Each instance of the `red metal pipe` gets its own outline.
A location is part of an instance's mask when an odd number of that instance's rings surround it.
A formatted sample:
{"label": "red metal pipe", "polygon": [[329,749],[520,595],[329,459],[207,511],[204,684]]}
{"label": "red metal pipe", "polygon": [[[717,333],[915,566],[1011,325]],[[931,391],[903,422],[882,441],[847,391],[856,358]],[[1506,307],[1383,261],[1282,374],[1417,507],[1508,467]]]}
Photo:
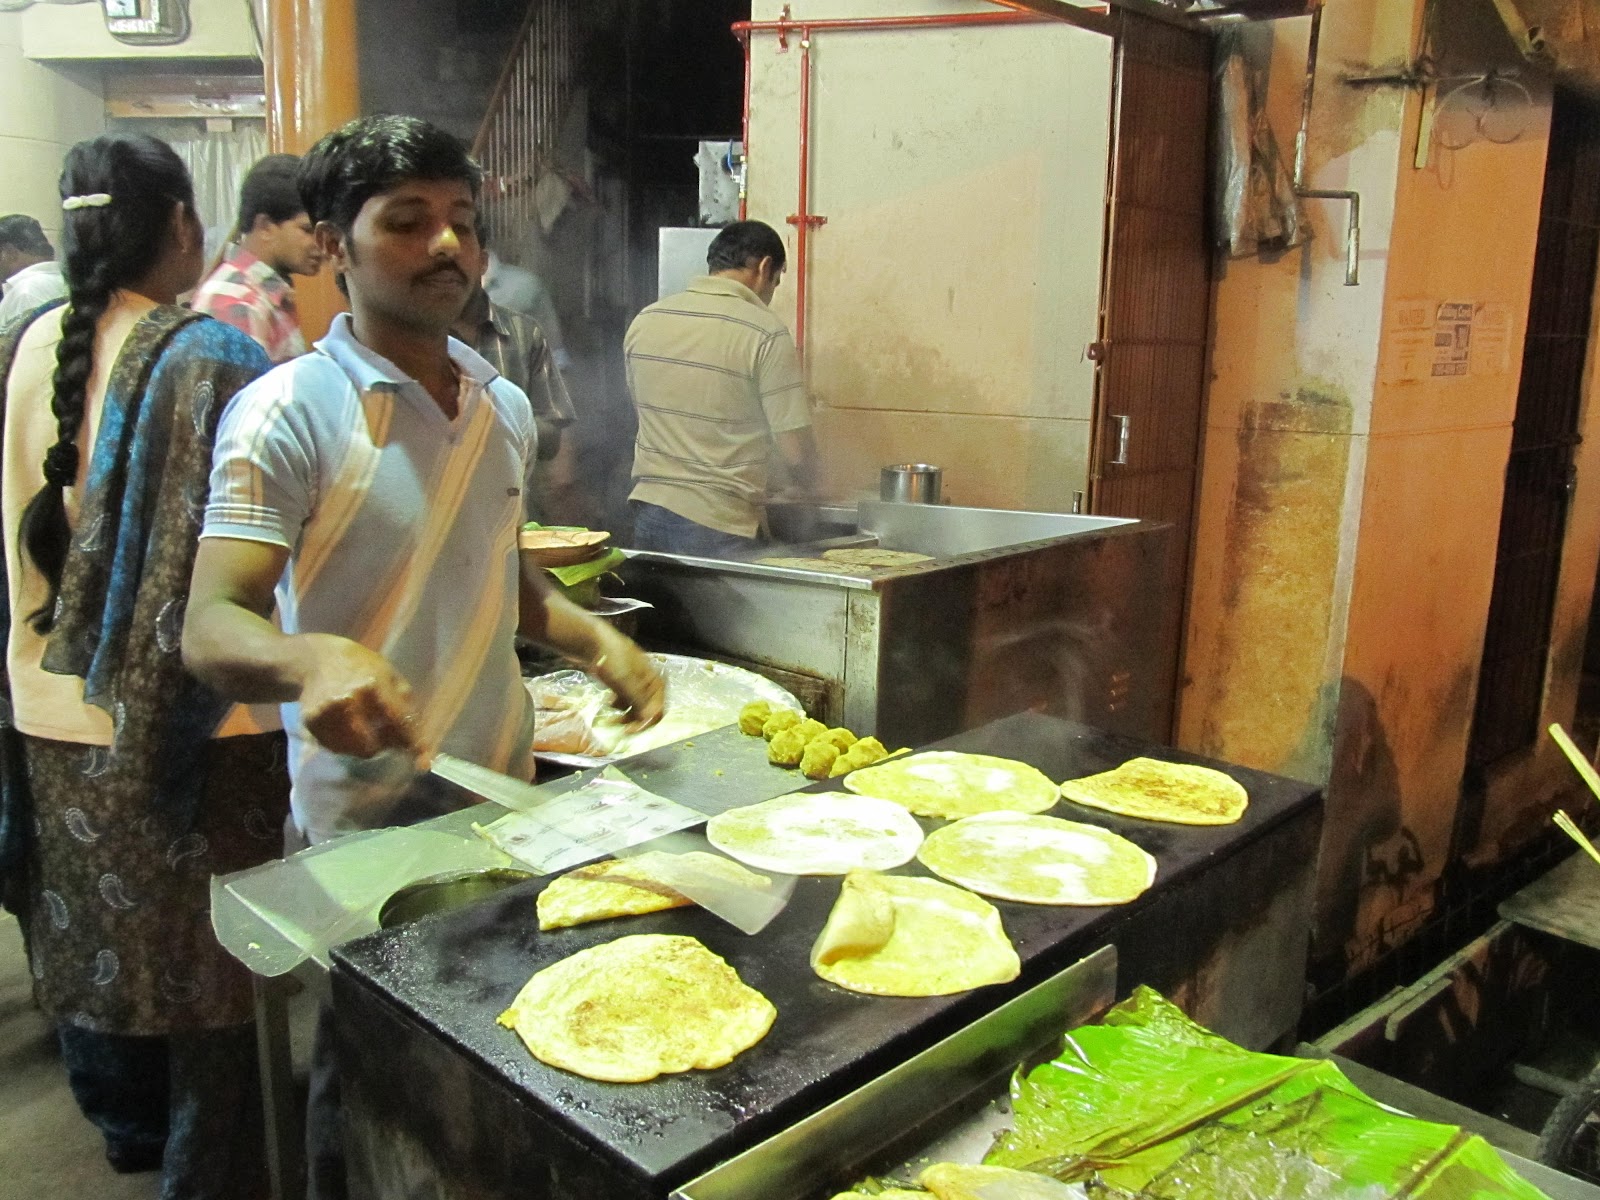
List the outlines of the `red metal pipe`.
{"label": "red metal pipe", "polygon": [[811,103],[810,98],[811,71],[810,50],[810,28],[801,31],[800,50],[800,105],[797,213],[788,220],[797,227],[796,260],[796,313],[794,339],[797,352],[804,359],[808,287],[808,249],[809,231],[813,226],[822,224],[825,219],[811,214],[809,208],[809,143]]}
{"label": "red metal pipe", "polygon": [[742,38],[744,67],[741,153],[738,216],[741,221],[747,219],[748,205],[748,174],[750,131],[750,102],[752,82],[752,55],[750,38],[747,34]]}
{"label": "red metal pipe", "polygon": [[886,17],[783,20],[763,22],[746,21],[734,23],[731,28],[736,36],[744,36],[751,32],[800,33],[803,38],[813,32],[876,29],[904,29],[949,26],[980,26],[1054,22],[1057,18],[1037,13],[1006,10],[995,12],[959,13]]}

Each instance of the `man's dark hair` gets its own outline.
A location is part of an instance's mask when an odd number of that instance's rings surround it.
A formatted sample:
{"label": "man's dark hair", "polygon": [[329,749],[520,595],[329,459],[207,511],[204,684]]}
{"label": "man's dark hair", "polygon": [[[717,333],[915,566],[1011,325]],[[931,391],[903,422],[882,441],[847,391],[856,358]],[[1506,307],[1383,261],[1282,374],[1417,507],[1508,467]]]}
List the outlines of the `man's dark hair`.
{"label": "man's dark hair", "polygon": [[326,221],[347,234],[367,200],[408,180],[460,180],[468,184],[475,200],[481,190],[482,172],[463,141],[448,132],[418,118],[394,115],[375,115],[354,120],[322,138],[302,159],[298,177],[298,189],[302,206],[313,222]]}
{"label": "man's dark hair", "polygon": [[38,221],[33,217],[23,214],[10,214],[0,218],[0,245],[8,245],[23,253],[54,258],[55,252]]}
{"label": "man's dark hair", "polygon": [[782,238],[773,228],[760,221],[747,220],[729,224],[720,231],[707,250],[707,266],[710,273],[754,267],[764,258],[771,257],[777,269],[782,270],[786,265],[786,252]]}
{"label": "man's dark hair", "polygon": [[262,158],[251,167],[242,184],[236,234],[241,237],[250,233],[257,217],[264,215],[275,225],[292,219],[307,211],[298,190],[299,156],[287,154],[274,154]]}

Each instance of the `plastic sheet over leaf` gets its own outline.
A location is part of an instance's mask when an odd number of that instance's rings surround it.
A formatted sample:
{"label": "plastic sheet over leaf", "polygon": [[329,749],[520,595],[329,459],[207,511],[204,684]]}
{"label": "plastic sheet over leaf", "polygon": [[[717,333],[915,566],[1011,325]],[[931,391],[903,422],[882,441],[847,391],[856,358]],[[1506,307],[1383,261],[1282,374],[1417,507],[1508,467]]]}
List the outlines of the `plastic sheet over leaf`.
{"label": "plastic sheet over leaf", "polygon": [[1013,1080],[1012,1095],[1016,1126],[985,1160],[991,1164],[1043,1171],[1067,1182],[1083,1182],[1094,1200],[1278,1200],[1375,1200],[1404,1197],[1421,1200],[1538,1199],[1544,1194],[1517,1176],[1486,1142],[1457,1128],[1409,1119],[1367,1098],[1330,1062],[1251,1053],[1201,1028],[1150,989],[1143,987],[1096,1025],[1072,1031],[1059,1057]]}

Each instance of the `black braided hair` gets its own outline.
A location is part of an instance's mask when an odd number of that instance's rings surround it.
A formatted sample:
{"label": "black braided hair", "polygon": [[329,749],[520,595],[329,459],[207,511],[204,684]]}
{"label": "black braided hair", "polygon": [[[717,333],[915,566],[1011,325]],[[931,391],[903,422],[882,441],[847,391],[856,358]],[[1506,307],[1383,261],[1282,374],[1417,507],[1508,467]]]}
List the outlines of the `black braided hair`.
{"label": "black braided hair", "polygon": [[167,143],[146,135],[107,135],[75,144],[67,154],[59,185],[62,199],[104,193],[112,198],[108,204],[64,211],[64,273],[69,292],[54,376],[51,409],[56,421],[56,437],[43,462],[44,485],[23,510],[19,538],[50,588],[46,601],[25,619],[41,636],[51,630],[71,533],[65,509],[64,490],[76,483],[80,453],[78,445],[99,322],[109,308],[115,292],[140,280],[152,269],[165,249],[175,204],[194,211],[193,185],[182,161]]}

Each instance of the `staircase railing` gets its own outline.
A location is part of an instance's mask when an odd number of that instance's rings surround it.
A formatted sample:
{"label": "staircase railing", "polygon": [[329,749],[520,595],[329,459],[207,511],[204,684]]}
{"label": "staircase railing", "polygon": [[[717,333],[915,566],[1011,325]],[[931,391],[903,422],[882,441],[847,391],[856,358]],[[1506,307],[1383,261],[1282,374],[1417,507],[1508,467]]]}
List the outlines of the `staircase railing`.
{"label": "staircase railing", "polygon": [[575,0],[532,0],[521,30],[507,58],[473,143],[473,153],[485,170],[484,205],[492,247],[514,248],[536,218],[535,190],[543,173],[552,169],[556,143],[572,97],[575,75]]}

